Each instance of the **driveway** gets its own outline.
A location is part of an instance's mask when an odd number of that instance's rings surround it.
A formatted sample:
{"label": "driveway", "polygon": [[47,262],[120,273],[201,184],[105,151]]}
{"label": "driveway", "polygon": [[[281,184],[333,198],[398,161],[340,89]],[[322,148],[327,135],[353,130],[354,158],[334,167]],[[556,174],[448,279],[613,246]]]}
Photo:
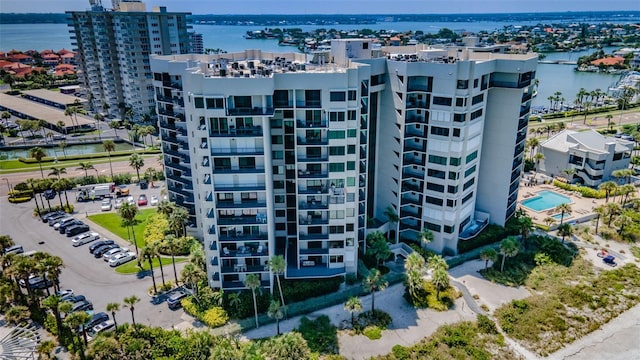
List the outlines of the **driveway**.
{"label": "driveway", "polygon": [[[65,265],[61,275],[61,288],[72,288],[75,293],[85,295],[94,305],[95,311],[105,311],[107,303],[116,302],[121,304],[125,297],[135,295],[142,300],[135,306],[136,322],[143,324],[168,328],[189,320],[182,310],[173,311],[168,309],[165,303],[154,304],[146,290],[152,286],[151,276],[138,277],[138,275],[120,275],[100,259],[95,259],[88,251],[88,244],[77,248],[72,247],[69,238],[56,232],[50,227],[31,215],[35,203],[9,204],[5,196],[0,198],[0,233],[10,235],[17,244],[23,245],[25,251],[35,250],[42,251],[61,257]],[[129,309],[124,308],[116,315],[119,323],[132,321]],[[166,281],[173,280],[174,276],[171,264],[164,267]],[[82,204],[90,214],[89,208],[99,210],[99,202]],[[161,284],[160,271],[155,270],[156,284]],[[121,245],[128,245],[122,239],[113,239]],[[91,230],[98,232],[104,238],[105,234],[95,227]]]}

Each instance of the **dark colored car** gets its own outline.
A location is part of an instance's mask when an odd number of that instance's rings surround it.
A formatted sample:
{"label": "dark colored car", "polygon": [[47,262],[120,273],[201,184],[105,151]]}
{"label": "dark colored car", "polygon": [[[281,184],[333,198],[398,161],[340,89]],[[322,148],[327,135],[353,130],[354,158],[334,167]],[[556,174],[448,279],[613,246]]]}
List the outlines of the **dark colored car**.
{"label": "dark colored car", "polygon": [[114,241],[112,240],[103,240],[93,243],[89,248],[89,252],[92,254],[99,248],[105,245],[109,245],[114,244]]}
{"label": "dark colored car", "polygon": [[115,244],[111,244],[109,245],[104,245],[94,250],[93,254],[95,258],[100,258],[108,251],[115,248],[118,248],[119,246]]}
{"label": "dark colored car", "polygon": [[145,190],[148,189],[148,183],[146,179],[141,179],[139,182],[139,186],[141,190]]}
{"label": "dark colored car", "polygon": [[181,307],[181,300],[189,295],[188,294],[187,292],[183,290],[179,290],[172,293],[167,300],[168,307],[173,310]]}
{"label": "dark colored car", "polygon": [[68,227],[65,231],[66,237],[71,237],[85,232],[90,231],[90,227],[88,225],[84,224],[81,224],[70,227]]}
{"label": "dark colored car", "polygon": [[617,263],[615,262],[615,258],[613,255],[609,255],[603,258],[603,262],[608,265],[613,267],[617,266]]}
{"label": "dark colored car", "polygon": [[43,223],[48,223],[49,219],[52,217],[59,215],[64,215],[66,214],[62,211],[54,211],[56,212],[51,212],[44,215],[43,215],[41,219]]}
{"label": "dark colored car", "polygon": [[[31,276],[27,281],[29,288],[34,289],[44,289],[53,286],[53,281],[48,279],[45,278],[47,277]],[[20,285],[25,288],[25,282],[22,280],[20,280]]]}
{"label": "dark colored car", "polygon": [[86,300],[82,300],[74,303],[73,304],[71,312],[93,310],[93,304],[90,302]]}
{"label": "dark colored car", "polygon": [[87,300],[85,296],[83,295],[76,295],[72,293],[64,296],[62,296],[60,300],[63,301],[74,303],[81,301],[85,301]]}
{"label": "dark colored car", "polygon": [[92,329],[95,326],[105,321],[109,320],[109,317],[107,313],[103,312],[100,312],[93,314],[90,320],[85,325],[85,329],[90,330],[88,329]]}
{"label": "dark colored car", "polygon": [[64,234],[66,233],[66,229],[79,225],[83,225],[84,223],[79,220],[75,219],[59,226],[58,230],[60,234]]}

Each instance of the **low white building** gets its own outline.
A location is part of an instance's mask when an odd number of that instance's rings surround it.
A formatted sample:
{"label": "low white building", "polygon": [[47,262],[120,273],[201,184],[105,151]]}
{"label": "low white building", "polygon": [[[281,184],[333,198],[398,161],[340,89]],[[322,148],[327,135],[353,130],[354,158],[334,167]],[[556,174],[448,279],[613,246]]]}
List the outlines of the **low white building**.
{"label": "low white building", "polygon": [[633,142],[613,137],[607,137],[593,130],[582,132],[563,130],[540,145],[539,151],[544,155],[544,159],[540,162],[539,171],[549,176],[566,176],[563,170],[572,168],[576,170],[572,176],[571,182],[576,182],[595,187],[604,182],[610,180],[613,171],[628,168],[633,147]]}

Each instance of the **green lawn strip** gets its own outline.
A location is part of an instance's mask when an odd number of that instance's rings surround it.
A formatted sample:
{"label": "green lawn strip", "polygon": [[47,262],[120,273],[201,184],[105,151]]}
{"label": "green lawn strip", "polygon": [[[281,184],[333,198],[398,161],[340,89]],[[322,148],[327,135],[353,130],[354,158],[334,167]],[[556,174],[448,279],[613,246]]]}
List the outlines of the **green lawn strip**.
{"label": "green lawn strip", "polygon": [[[127,228],[121,226],[122,220],[118,213],[102,213],[88,216],[89,219],[109,231],[121,238],[130,241],[133,247],[132,238],[130,240],[128,235]],[[145,210],[140,210],[136,217],[138,223],[134,228],[135,238],[139,248],[145,247],[145,243],[143,233],[146,223],[147,218],[152,214],[156,213],[156,209],[143,209]]]}
{"label": "green lawn strip", "polygon": [[[149,266],[148,261],[144,260],[142,263],[142,269],[139,268],[137,260],[135,260],[116,267],[116,272],[122,274],[135,274],[141,271],[145,271],[149,270]],[[162,266],[171,265],[172,261],[170,257],[162,257]],[[152,262],[153,263],[154,271],[158,271],[159,262],[157,258],[154,258]],[[186,261],[188,259],[185,257],[176,257],[174,262],[178,263]]]}
{"label": "green lawn strip", "polygon": [[[36,164],[28,164],[21,162],[17,159],[13,159],[9,160],[4,160],[0,161],[0,174],[5,174],[21,172],[39,171],[40,167]],[[50,169],[53,167],[68,167],[78,166],[80,162],[85,162],[89,161],[93,164],[109,163],[109,158],[100,158],[102,159],[97,159],[60,161],[56,163],[51,162],[43,165],[42,167],[45,171]],[[114,156],[111,158],[112,162],[125,161],[129,159],[130,155],[126,155],[124,156]],[[142,155],[143,158],[157,157],[157,155]]]}

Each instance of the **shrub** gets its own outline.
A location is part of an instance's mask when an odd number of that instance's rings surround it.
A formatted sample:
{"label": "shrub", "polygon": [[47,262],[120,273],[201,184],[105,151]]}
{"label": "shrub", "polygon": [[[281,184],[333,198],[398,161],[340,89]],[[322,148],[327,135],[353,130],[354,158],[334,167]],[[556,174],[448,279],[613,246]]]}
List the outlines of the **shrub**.
{"label": "shrub", "polygon": [[202,321],[207,325],[214,328],[221,326],[227,323],[229,319],[228,315],[224,309],[220,307],[214,307],[205,311],[202,316]]}
{"label": "shrub", "polygon": [[[230,293],[226,291],[223,295],[223,307],[227,312],[231,318],[238,319],[245,319],[254,316],[253,300],[251,290],[244,290],[239,293],[239,300],[237,304],[231,304],[229,297]],[[266,312],[270,304],[271,296],[268,291],[256,291],[256,299],[258,307],[258,312],[261,313]]]}
{"label": "shrub", "polygon": [[489,334],[497,334],[498,332],[497,327],[494,321],[489,318],[488,316],[482,314],[478,314],[477,317],[477,325],[479,329],[480,330],[484,333]]}
{"label": "shrub", "polygon": [[345,281],[347,285],[353,285],[359,282],[358,279],[357,275],[352,273],[346,274]]}
{"label": "shrub", "polygon": [[409,350],[403,346],[399,345],[394,345],[392,349],[392,353],[395,358],[399,360],[411,359],[410,358],[411,354]]}
{"label": "shrub", "polygon": [[37,216],[45,215],[46,214],[50,212],[60,211],[64,211],[67,213],[73,213],[74,211],[74,205],[70,204],[67,208],[66,203],[63,208],[58,205],[57,206],[53,206],[49,209],[50,208],[40,208],[39,212],[38,209],[34,209],[33,214]]}
{"label": "shrub", "polygon": [[570,184],[564,183],[555,179],[553,183],[555,186],[565,190],[572,191],[577,191],[583,196],[587,198],[592,198],[601,199],[606,197],[606,192],[602,190],[598,190],[585,186],[581,186]]}
{"label": "shrub", "polygon": [[[70,155],[58,157],[57,158],[58,161],[71,160],[83,160],[90,159],[107,158],[109,155],[105,151],[100,153],[86,154]],[[126,150],[124,151],[117,151],[111,152],[111,157],[122,156],[133,154],[134,150]],[[158,154],[162,151],[151,149],[142,150],[136,151],[136,153],[141,154]],[[22,163],[29,164],[36,164],[39,162],[33,158],[21,158],[17,159]],[[56,157],[46,157],[42,159],[42,163],[52,162],[56,160]]]}
{"label": "shrub", "polygon": [[129,173],[123,173],[119,174],[115,174],[113,177],[113,182],[117,185],[127,184],[131,184],[132,180],[132,175]]}
{"label": "shrub", "polygon": [[323,315],[314,320],[310,320],[306,317],[302,317],[297,331],[301,333],[302,337],[306,340],[311,351],[323,354],[337,354],[339,349],[336,327],[332,325],[328,316]]}
{"label": "shrub", "polygon": [[313,280],[290,280],[286,279],[282,281],[282,283],[284,298],[287,303],[303,301],[309,298],[320,296],[326,294],[335,292],[339,289],[340,285],[344,280],[343,276],[333,277],[333,278]]}
{"label": "shrub", "polygon": [[483,230],[477,235],[473,238],[468,240],[462,240],[458,242],[458,252],[461,253],[467,252],[476,248],[496,242],[500,241],[507,236],[507,232],[505,228],[494,224],[490,224]]}
{"label": "shrub", "polygon": [[190,296],[181,300],[181,304],[185,312],[195,317],[197,317],[198,313],[197,307],[193,300],[191,296]]}
{"label": "shrub", "polygon": [[382,338],[382,333],[381,335],[382,330],[376,326],[367,326],[363,331],[364,335],[371,340],[376,340]]}
{"label": "shrub", "polygon": [[30,197],[9,197],[8,200],[11,203],[21,203],[28,202],[33,198],[29,196]]}
{"label": "shrub", "polygon": [[370,311],[366,311],[358,315],[354,328],[357,333],[362,333],[364,329],[370,326],[375,326],[382,330],[386,329],[388,325],[392,322],[391,316],[387,313],[383,311],[375,309],[373,313]]}

